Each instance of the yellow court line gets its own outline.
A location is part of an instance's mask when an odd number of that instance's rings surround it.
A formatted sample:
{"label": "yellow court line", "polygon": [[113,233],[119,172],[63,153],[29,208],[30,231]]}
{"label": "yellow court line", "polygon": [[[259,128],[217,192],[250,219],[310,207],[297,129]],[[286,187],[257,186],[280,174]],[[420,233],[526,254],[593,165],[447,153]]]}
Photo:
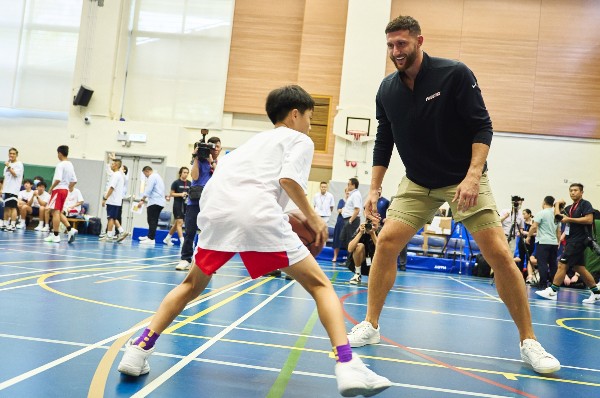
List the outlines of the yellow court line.
{"label": "yellow court line", "polygon": [[[121,348],[142,325],[149,323],[152,317],[149,317],[137,323],[134,327],[136,330],[114,341],[100,361],[93,376],[88,393],[88,398],[104,398],[104,392],[109,373]],[[242,284],[249,280],[251,278],[247,277],[242,280],[230,283],[198,297],[198,298],[189,303],[191,304],[204,299],[231,287]]]}
{"label": "yellow court line", "polygon": [[[87,258],[84,259],[63,259],[35,260],[26,260],[24,261],[20,260],[5,262],[0,262],[0,265],[4,265],[15,264],[22,265],[32,263],[36,263],[59,262],[76,262],[74,261],[87,262],[91,260]],[[116,259],[113,261],[117,262],[118,261],[122,261],[122,259]],[[99,259],[91,259],[94,260],[101,260]],[[111,260],[107,260],[105,261],[109,261]]]}
{"label": "yellow court line", "polygon": [[[39,275],[34,275],[32,276],[24,277],[7,281],[0,283],[0,287],[3,286],[9,285],[10,284],[19,282],[32,279],[35,279],[39,277]],[[53,273],[49,275],[55,275],[57,274]]]}
{"label": "yellow court line", "polygon": [[190,317],[185,320],[174,325],[166,329],[163,334],[167,333],[168,334],[207,314],[234,300],[243,295],[272,280],[275,277],[268,277],[259,282],[255,284],[212,306]]}
{"label": "yellow court line", "polygon": [[118,277],[107,279],[106,279],[94,282],[96,284],[104,283],[129,278],[135,276],[133,275],[128,275],[124,276]]}
{"label": "yellow court line", "polygon": [[568,330],[590,337],[598,339],[600,339],[600,336],[593,335],[576,329],[572,327],[568,326],[564,323],[565,321],[576,320],[585,320],[600,321],[600,318],[562,318],[555,321],[560,326]]}
{"label": "yellow court line", "polygon": [[[509,380],[518,380],[518,378],[525,378],[557,382],[590,386],[595,387],[600,387],[599,383],[584,382],[575,380],[563,379],[525,374],[512,373],[499,371],[471,368],[456,366],[459,369],[476,373],[482,373],[502,376]],[[225,342],[274,348],[278,348],[290,350],[296,350],[306,352],[321,353],[331,357],[331,351],[312,349],[304,347],[303,348],[267,343],[222,338],[220,341]],[[439,364],[428,362],[422,362],[385,357],[366,355],[359,355],[364,359],[370,359],[412,365],[440,368],[448,368]],[[180,333],[172,333],[173,335],[207,340],[209,340],[213,337],[193,335]]]}

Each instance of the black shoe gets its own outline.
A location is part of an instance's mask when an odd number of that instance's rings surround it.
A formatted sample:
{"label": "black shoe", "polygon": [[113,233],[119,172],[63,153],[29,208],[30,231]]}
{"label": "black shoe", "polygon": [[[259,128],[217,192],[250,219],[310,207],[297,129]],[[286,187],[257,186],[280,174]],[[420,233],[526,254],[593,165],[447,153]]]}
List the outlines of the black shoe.
{"label": "black shoe", "polygon": [[400,271],[406,271],[406,265],[400,265],[399,268]]}
{"label": "black shoe", "polygon": [[270,272],[262,276],[270,276],[277,277],[281,277],[282,273],[282,271],[280,270],[277,270]]}

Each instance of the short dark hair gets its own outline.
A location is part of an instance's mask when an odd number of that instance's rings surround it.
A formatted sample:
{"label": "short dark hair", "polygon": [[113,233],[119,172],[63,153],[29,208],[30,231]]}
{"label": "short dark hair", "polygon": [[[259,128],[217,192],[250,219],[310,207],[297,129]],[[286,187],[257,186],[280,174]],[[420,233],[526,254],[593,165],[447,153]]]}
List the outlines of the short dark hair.
{"label": "short dark hair", "polygon": [[410,35],[417,36],[421,34],[421,29],[418,21],[410,16],[404,16],[400,15],[388,23],[385,30],[386,34],[393,32],[404,30],[408,30]]}
{"label": "short dark hair", "polygon": [[214,137],[210,137],[207,141],[209,143],[215,143],[213,144],[221,143],[221,141],[219,137],[213,136]]}
{"label": "short dark hair", "polygon": [[327,185],[327,182],[323,181],[322,182],[321,180],[320,185],[323,184]]}
{"label": "short dark hair", "polygon": [[10,147],[8,152],[11,153],[9,152],[14,151],[16,154],[17,155],[19,154],[18,150],[16,148],[12,147]]}
{"label": "short dark hair", "polygon": [[289,85],[274,90],[270,92],[266,100],[266,111],[269,118],[273,124],[283,121],[292,110],[296,109],[303,114],[308,110],[313,110],[315,105],[314,99],[301,87],[297,85]]}
{"label": "short dark hair", "polygon": [[184,170],[188,170],[189,173],[189,171],[188,167],[183,166],[183,167],[180,168],[178,174],[181,178],[181,176]]}
{"label": "short dark hair", "polygon": [[28,183],[33,186],[33,181],[30,179],[25,179],[23,182],[23,184]]}
{"label": "short dark hair", "polygon": [[126,176],[128,172],[128,167],[125,165],[122,166],[123,172]]}
{"label": "short dark hair", "polygon": [[524,212],[531,216],[532,215],[532,211],[529,209],[527,208],[523,210]]}
{"label": "short dark hair", "polygon": [[546,205],[553,206],[555,201],[555,199],[554,197],[549,195],[544,198],[544,202]]}
{"label": "short dark hair", "polygon": [[359,186],[359,182],[357,178],[350,178],[349,181],[356,187],[354,188],[358,188]]}
{"label": "short dark hair", "polygon": [[69,152],[69,147],[66,145],[62,145],[57,148],[57,152],[61,154],[66,157],[68,156]]}
{"label": "short dark hair", "polygon": [[149,166],[144,166],[142,170],[143,171],[152,171],[153,169]]}
{"label": "short dark hair", "polygon": [[580,188],[579,189],[583,192],[584,187],[583,186],[581,183],[573,183],[568,187],[571,188],[576,186]]}
{"label": "short dark hair", "polygon": [[46,182],[42,180],[42,181],[39,182],[36,187],[43,186],[45,188],[47,188],[47,186]]}

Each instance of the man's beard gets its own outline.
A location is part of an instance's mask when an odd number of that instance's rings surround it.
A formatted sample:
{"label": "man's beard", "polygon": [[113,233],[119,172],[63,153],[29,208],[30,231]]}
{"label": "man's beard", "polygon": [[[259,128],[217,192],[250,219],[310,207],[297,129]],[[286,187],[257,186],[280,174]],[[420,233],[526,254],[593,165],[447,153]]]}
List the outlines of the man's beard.
{"label": "man's beard", "polygon": [[408,69],[413,65],[417,58],[418,52],[416,46],[412,52],[406,54],[406,58],[403,66],[398,66],[396,59],[393,57],[391,57],[393,62],[399,72],[404,72]]}

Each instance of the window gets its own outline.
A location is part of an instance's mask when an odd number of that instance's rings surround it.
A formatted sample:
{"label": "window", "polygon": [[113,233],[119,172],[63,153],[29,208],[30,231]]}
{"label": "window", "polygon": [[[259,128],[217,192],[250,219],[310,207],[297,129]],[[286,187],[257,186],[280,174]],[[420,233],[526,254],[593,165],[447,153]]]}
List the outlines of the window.
{"label": "window", "polygon": [[72,101],[71,95],[73,74],[77,49],[82,3],[70,0],[13,0],[2,2],[2,12],[0,12],[0,82],[0,107],[11,108],[67,112]]}
{"label": "window", "polygon": [[[129,119],[180,123],[184,125],[209,128],[221,126],[228,65],[234,4],[234,0],[138,0],[132,2],[132,19],[123,116]],[[239,56],[239,62],[243,62],[243,56]]]}

